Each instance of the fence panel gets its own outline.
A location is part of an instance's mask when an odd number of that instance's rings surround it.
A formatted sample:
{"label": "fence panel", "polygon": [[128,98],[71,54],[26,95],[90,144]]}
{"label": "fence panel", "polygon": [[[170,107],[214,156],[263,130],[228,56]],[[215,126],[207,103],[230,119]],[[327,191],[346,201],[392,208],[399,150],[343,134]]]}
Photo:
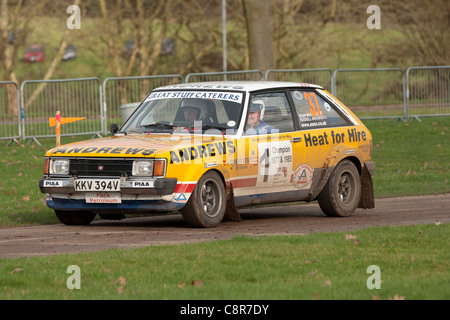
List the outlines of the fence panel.
{"label": "fence panel", "polygon": [[232,71],[222,72],[200,73],[192,73],[187,75],[185,82],[187,83],[209,81],[257,81],[264,80],[264,74],[259,70],[248,70],[246,71]]}
{"label": "fence panel", "polygon": [[323,86],[326,90],[331,91],[331,86],[332,70],[327,68],[318,68],[316,69],[275,69],[267,70],[265,77],[266,80],[279,81],[285,81],[306,83],[315,84]]}
{"label": "fence panel", "polygon": [[55,117],[56,111],[60,110],[62,118],[71,117],[85,117],[87,119],[66,124],[61,127],[61,136],[93,134],[99,136],[102,131],[103,121],[103,115],[101,107],[101,81],[97,78],[82,78],[78,79],[50,80],[28,80],[23,82],[21,86],[21,101],[23,109],[23,113],[22,130],[24,139],[31,139],[38,143],[38,138],[51,137],[55,136],[56,132],[54,127],[49,127],[49,123],[48,118]]}
{"label": "fence panel", "polygon": [[450,115],[450,66],[438,66],[434,67],[411,67],[406,70],[406,78],[407,118],[412,117],[419,120],[419,117],[430,116],[437,116]]}
{"label": "fence panel", "polygon": [[18,143],[17,139],[20,139],[21,135],[20,120],[20,111],[19,104],[20,100],[18,86],[15,82],[11,81],[2,81],[0,84],[0,140],[9,140],[8,145],[13,141]]}
{"label": "fence panel", "polygon": [[334,71],[332,79],[332,93],[340,100],[349,107],[362,119],[370,119],[393,118],[402,119],[406,118],[404,74],[403,69],[397,68],[378,68],[376,69],[342,69]]}
{"label": "fence panel", "polygon": [[118,77],[108,78],[103,81],[103,93],[104,109],[103,111],[106,116],[105,127],[106,128],[106,122],[112,123],[116,123],[120,126],[124,121],[134,110],[145,97],[154,89],[161,86],[183,83],[183,77],[180,75],[165,75],[161,76],[147,76],[125,77]]}

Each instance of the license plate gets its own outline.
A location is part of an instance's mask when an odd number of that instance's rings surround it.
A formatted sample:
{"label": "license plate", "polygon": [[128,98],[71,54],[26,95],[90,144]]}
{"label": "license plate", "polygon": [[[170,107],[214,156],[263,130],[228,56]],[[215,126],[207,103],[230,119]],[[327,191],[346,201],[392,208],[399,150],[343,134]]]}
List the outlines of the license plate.
{"label": "license plate", "polygon": [[76,191],[120,191],[120,179],[76,179],[74,182]]}
{"label": "license plate", "polygon": [[85,197],[86,203],[122,203],[120,193],[116,192],[86,192]]}

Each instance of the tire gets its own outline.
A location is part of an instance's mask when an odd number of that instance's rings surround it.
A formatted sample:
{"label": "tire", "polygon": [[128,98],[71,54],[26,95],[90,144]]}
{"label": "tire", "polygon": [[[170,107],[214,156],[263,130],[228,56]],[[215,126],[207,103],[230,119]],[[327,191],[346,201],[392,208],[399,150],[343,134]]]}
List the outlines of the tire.
{"label": "tire", "polygon": [[56,215],[60,222],[67,225],[87,225],[91,223],[94,219],[96,215],[97,214],[87,211],[67,211],[55,210]]}
{"label": "tire", "polygon": [[339,163],[333,171],[324,188],[317,198],[321,209],[327,216],[334,217],[344,217],[352,215],[355,211],[360,200],[361,194],[361,180],[358,170],[352,162],[348,160],[344,160]]}
{"label": "tire", "polygon": [[201,177],[196,186],[187,203],[181,210],[182,216],[189,226],[196,227],[206,227],[204,228],[216,227],[222,220],[225,214],[226,202],[226,193],[224,185],[219,175],[213,171],[209,171]]}

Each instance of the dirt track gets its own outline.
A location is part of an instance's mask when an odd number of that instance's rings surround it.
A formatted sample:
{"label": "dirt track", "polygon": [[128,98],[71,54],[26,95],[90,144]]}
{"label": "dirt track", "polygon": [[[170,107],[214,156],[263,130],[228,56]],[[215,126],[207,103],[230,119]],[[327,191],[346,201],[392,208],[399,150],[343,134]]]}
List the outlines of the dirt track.
{"label": "dirt track", "polygon": [[375,200],[376,208],[368,211],[359,209],[353,216],[345,218],[329,218],[322,213],[317,203],[283,206],[264,207],[241,209],[242,222],[224,222],[216,228],[206,229],[188,228],[180,215],[129,218],[121,221],[96,220],[89,226],[76,227],[61,225],[50,225],[0,229],[0,257],[41,256],[66,253],[101,250],[109,248],[134,248],[153,245],[187,243],[225,239],[240,235],[254,236],[279,234],[286,235],[320,232],[347,231],[375,226],[427,224],[438,222],[450,222],[450,194],[382,199]]}

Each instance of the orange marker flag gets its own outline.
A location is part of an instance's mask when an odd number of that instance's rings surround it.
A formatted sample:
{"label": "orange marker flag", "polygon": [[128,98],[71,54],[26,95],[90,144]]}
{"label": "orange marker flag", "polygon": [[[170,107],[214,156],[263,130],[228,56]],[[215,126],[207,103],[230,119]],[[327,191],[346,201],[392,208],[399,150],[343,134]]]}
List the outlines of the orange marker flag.
{"label": "orange marker flag", "polygon": [[[61,118],[59,115],[60,123],[60,124],[64,124],[73,122],[86,119],[86,117],[70,118]],[[57,122],[57,118],[49,118],[49,126],[51,127],[56,126]],[[59,111],[57,111],[57,116],[58,118]]]}
{"label": "orange marker flag", "polygon": [[59,147],[60,145],[60,138],[61,132],[60,125],[62,124],[74,122],[80,120],[86,119],[85,117],[73,118],[61,118],[60,113],[60,111],[56,111],[56,118],[49,118],[49,126],[51,127],[56,126],[56,146]]}

